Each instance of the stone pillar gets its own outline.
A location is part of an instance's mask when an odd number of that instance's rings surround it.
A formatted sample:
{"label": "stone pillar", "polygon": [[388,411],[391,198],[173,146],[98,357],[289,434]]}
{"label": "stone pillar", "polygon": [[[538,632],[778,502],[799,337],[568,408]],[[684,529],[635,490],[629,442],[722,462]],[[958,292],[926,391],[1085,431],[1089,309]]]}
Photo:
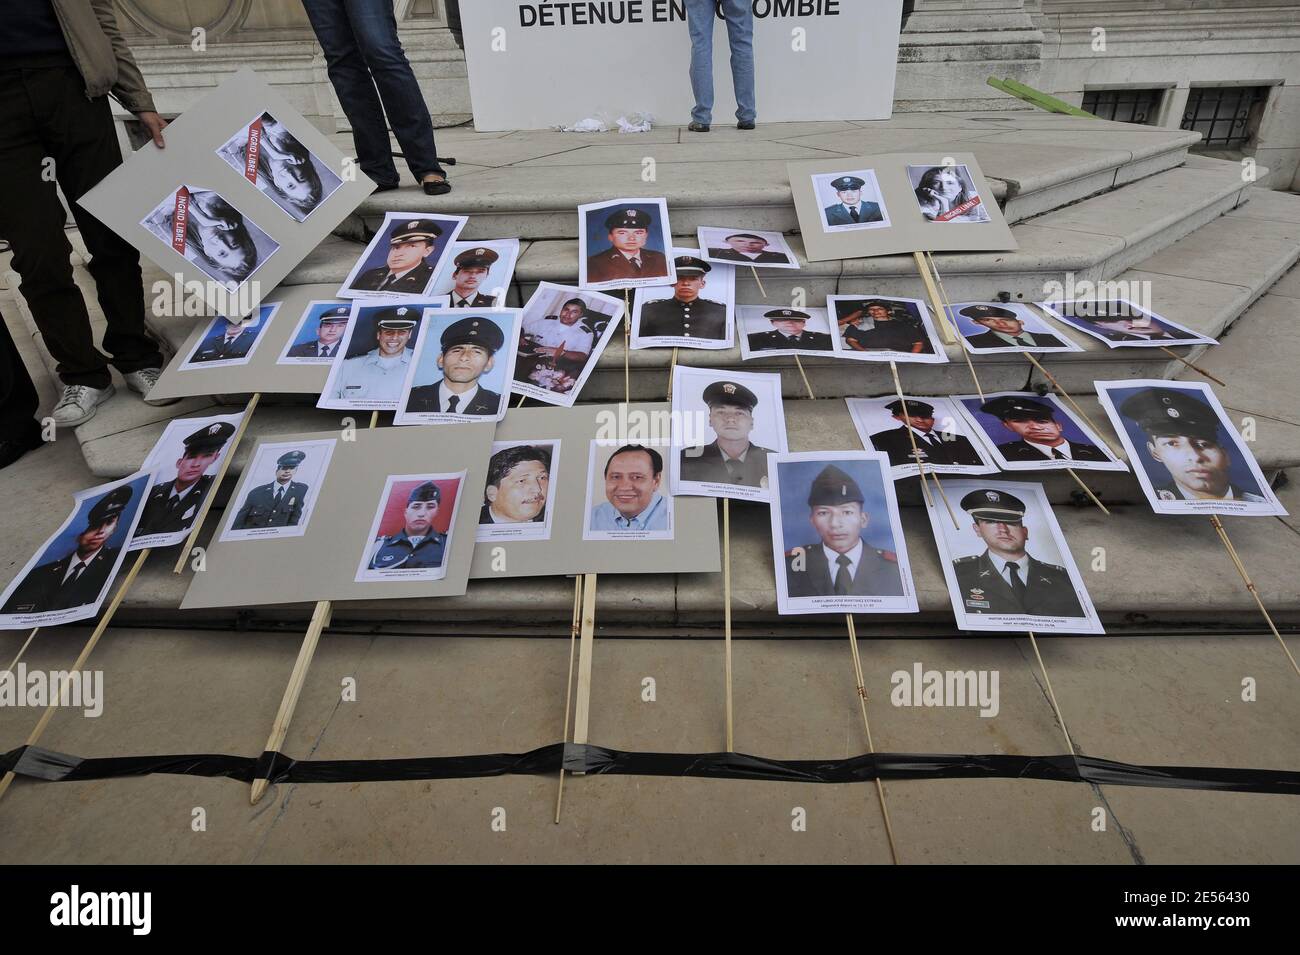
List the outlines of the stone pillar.
{"label": "stone pillar", "polygon": [[1035,87],[1041,73],[1043,34],[1031,16],[1040,12],[1040,0],[916,0],[901,33],[895,99],[896,112],[935,110],[980,110],[1030,108],[1025,103],[987,85],[989,75],[1011,78]]}

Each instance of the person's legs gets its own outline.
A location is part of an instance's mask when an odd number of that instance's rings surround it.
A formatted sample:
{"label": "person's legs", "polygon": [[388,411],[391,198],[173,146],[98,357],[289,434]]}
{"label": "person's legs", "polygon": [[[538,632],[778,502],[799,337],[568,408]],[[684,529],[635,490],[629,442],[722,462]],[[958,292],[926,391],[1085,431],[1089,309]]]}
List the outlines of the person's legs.
{"label": "person's legs", "polygon": [[52,178],[47,176],[46,150],[38,120],[40,74],[56,74],[58,69],[31,71],[0,71],[0,213],[0,235],[11,244],[13,268],[22,279],[19,288],[41,332],[46,348],[56,361],[59,376],[65,384],[105,388],[112,382],[106,359],[95,347],[84,301],[73,280],[70,259],[72,250],[64,231],[65,213]]}
{"label": "person's legs", "polygon": [[35,418],[39,403],[38,394],[4,320],[0,317],[0,442],[18,441],[29,436],[33,427],[40,428]]}
{"label": "person's legs", "polygon": [[346,0],[302,0],[314,32],[325,54],[329,77],[352,128],[354,144],[361,170],[380,186],[396,186],[401,179],[392,157],[388,130],[375,84],[356,40],[348,14]]}
{"label": "person's legs", "polygon": [[97,297],[107,323],[102,346],[112,357],[111,362],[123,374],[163,365],[163,358],[157,343],[145,332],[144,295],[138,251],[78,204],[80,198],[122,164],[121,152],[107,98],[86,99],[80,75],[74,69],[41,71],[52,76],[41,77],[42,123],[45,143],[55,161],[56,178],[65,195],[90,257],[88,270],[95,281]]}
{"label": "person's legs", "polygon": [[707,125],[711,123],[711,118],[714,98],[712,56],[712,43],[715,9],[715,0],[686,0],[688,28],[692,46],[691,54],[690,77],[695,103],[691,118],[695,122]]}
{"label": "person's legs", "polygon": [[730,61],[735,95],[738,105],[736,116],[741,123],[753,123],[756,119],[756,110],[754,84],[753,29],[753,14],[750,0],[723,0],[723,7],[727,25],[730,51]]}
{"label": "person's legs", "polygon": [[413,71],[400,43],[391,0],[345,0],[347,13],[357,44],[378,88],[384,109],[408,166],[418,180],[431,173],[446,175],[438,162],[433,128],[428,109]]}

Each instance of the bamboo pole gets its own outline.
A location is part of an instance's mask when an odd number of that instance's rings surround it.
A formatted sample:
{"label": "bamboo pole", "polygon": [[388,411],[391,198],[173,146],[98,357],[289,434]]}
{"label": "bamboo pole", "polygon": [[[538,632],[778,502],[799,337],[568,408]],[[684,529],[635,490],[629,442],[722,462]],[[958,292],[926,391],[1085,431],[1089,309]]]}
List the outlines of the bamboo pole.
{"label": "bamboo pole", "polygon": [[[572,703],[573,677],[576,643],[580,628],[582,600],[582,575],[575,575],[574,602],[571,623],[571,635],[567,675],[562,740],[562,744],[568,745],[570,711]],[[563,748],[562,751],[554,822],[558,825],[560,821],[565,772],[563,764]]]}
{"label": "bamboo pole", "polygon": [[1278,641],[1296,673],[1300,676],[1300,665],[1289,649],[1263,603],[1257,588],[1246,569],[1229,537],[1218,515],[1211,515],[1210,519],[1247,589],[1251,594],[1272,633]]}
{"label": "bamboo pole", "polygon": [[[868,700],[865,685],[865,679],[857,644],[856,630],[852,614],[845,614],[855,678],[856,687],[869,753],[876,754],[872,737],[866,706]],[[875,782],[892,859],[895,864],[901,864],[889,814],[883,784],[877,771]]]}

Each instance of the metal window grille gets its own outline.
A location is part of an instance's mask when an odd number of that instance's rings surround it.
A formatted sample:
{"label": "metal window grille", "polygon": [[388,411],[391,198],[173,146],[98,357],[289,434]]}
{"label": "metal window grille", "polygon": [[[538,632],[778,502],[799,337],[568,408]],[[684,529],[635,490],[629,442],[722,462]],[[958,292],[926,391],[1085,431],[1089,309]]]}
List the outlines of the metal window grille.
{"label": "metal window grille", "polygon": [[1201,132],[1204,138],[1199,148],[1230,148],[1248,145],[1254,134],[1268,94],[1269,87],[1194,87],[1190,89],[1181,128]]}
{"label": "metal window grille", "polygon": [[1131,123],[1151,125],[1155,123],[1164,92],[1162,89],[1085,90],[1082,102],[1082,109],[1104,119]]}

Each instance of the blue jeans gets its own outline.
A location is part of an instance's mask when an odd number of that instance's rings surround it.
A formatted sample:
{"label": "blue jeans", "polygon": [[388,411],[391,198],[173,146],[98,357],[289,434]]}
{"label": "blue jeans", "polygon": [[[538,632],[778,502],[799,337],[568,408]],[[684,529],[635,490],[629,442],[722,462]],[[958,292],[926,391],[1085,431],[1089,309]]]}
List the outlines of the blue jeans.
{"label": "blue jeans", "polygon": [[428,173],[444,173],[437,158],[433,129],[428,110],[411,67],[399,41],[392,0],[303,0],[303,5],[326,58],[328,75],[351,126],[359,165],[366,174],[380,185],[396,185],[401,178],[393,161],[385,113],[408,166],[418,180]]}
{"label": "blue jeans", "polygon": [[[737,105],[736,118],[743,122],[753,122],[756,118],[753,47],[753,15],[750,0],[719,0],[725,18],[731,55],[730,62]],[[715,0],[686,0],[688,23],[692,46],[690,76],[696,104],[692,112],[692,121],[711,124],[714,97],[712,59]]]}

